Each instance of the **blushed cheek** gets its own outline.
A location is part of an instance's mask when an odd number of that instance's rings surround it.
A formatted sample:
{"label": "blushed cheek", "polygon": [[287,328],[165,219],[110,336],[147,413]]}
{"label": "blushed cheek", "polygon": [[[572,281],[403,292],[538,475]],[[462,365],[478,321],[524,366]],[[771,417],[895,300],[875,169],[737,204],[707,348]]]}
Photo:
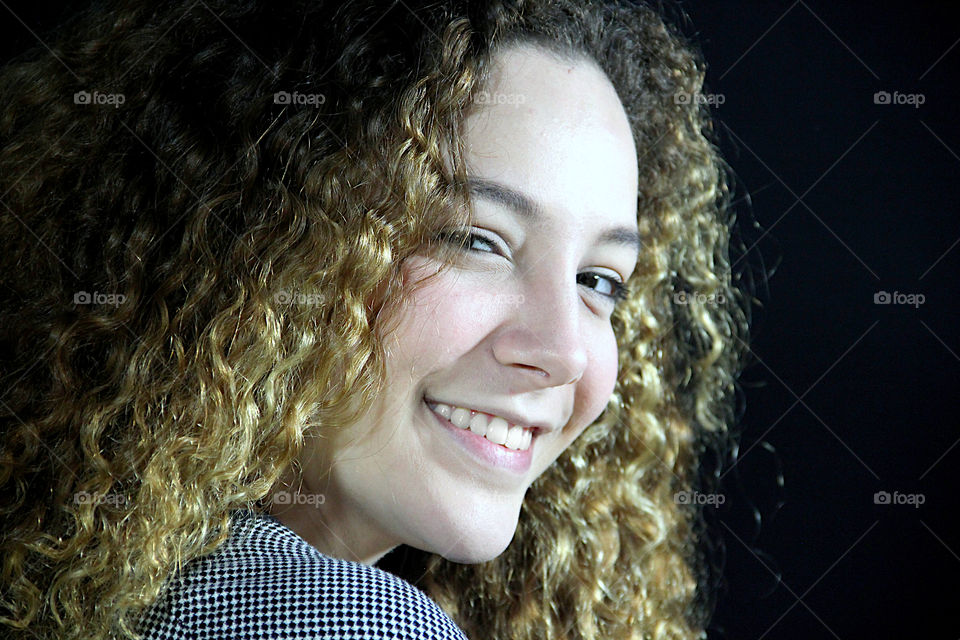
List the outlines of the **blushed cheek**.
{"label": "blushed cheek", "polygon": [[580,418],[583,428],[594,422],[606,407],[615,387],[618,370],[618,354],[616,340],[611,330],[608,335],[598,336],[591,340],[591,348],[589,352],[589,364],[586,372],[577,384],[576,397],[577,406],[582,407]]}
{"label": "blushed cheek", "polygon": [[[397,364],[405,363],[417,371],[427,372],[425,368],[438,369],[450,364],[481,342],[489,330],[492,310],[481,302],[485,296],[465,278],[457,278],[455,272],[449,271],[431,279],[428,283],[420,286],[409,299],[409,305],[400,311],[400,320],[392,347],[395,352]],[[409,275],[412,279],[429,270],[429,265],[414,263],[410,268]]]}

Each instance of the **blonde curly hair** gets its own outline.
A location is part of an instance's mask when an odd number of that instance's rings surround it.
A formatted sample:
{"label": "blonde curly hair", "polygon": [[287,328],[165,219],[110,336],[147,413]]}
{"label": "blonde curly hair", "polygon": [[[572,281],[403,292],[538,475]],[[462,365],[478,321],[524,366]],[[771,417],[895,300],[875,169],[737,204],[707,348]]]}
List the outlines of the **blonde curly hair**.
{"label": "blonde curly hair", "polygon": [[[184,564],[217,548],[228,537],[232,510],[258,507],[301,451],[306,433],[348,427],[381,391],[385,355],[373,329],[390,320],[384,306],[406,300],[398,265],[424,250],[452,262],[449,246],[434,241],[440,229],[469,224],[460,126],[487,81],[496,50],[528,42],[572,59],[586,55],[606,72],[626,109],[639,153],[638,222],[646,244],[612,321],[620,351],[618,384],[606,410],[528,491],[515,540],[498,559],[478,565],[458,565],[435,556],[423,586],[472,638],[704,638],[696,507],[674,499],[693,485],[704,442],[728,429],[748,328],[746,302],[730,267],[727,171],[710,139],[710,117],[699,99],[705,68],[696,51],[652,9],[634,2],[551,0],[290,2],[275,6],[253,0],[151,3],[111,0],[62,28],[51,51],[36,49],[0,70],[0,229],[0,345],[4,396],[0,400],[0,621],[10,634],[38,638],[134,637],[138,618]],[[292,291],[321,301],[318,306],[285,304]]]}

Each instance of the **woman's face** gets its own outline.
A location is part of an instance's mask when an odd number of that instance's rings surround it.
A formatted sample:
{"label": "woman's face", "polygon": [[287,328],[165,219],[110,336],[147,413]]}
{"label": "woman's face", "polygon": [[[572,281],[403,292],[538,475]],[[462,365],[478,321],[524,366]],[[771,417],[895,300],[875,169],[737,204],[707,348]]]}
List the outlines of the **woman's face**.
{"label": "woman's face", "polygon": [[[302,464],[302,493],[323,494],[323,503],[274,508],[274,513],[323,551],[369,563],[401,542],[461,562],[481,562],[501,554],[514,535],[522,500],[529,486],[603,411],[613,391],[618,367],[617,346],[611,324],[613,281],[623,282],[631,275],[637,259],[637,155],[626,115],[610,80],[589,62],[563,63],[540,50],[523,45],[499,53],[485,103],[468,118],[465,138],[469,174],[474,183],[473,235],[461,261],[415,293],[408,305],[399,309],[398,329],[383,339],[388,354],[386,391],[354,427],[309,442]],[[427,257],[414,257],[401,266],[408,283],[436,270],[437,264]],[[503,419],[473,418],[471,411],[484,412]],[[469,410],[432,409],[432,402]],[[515,422],[536,429],[513,428]]]}

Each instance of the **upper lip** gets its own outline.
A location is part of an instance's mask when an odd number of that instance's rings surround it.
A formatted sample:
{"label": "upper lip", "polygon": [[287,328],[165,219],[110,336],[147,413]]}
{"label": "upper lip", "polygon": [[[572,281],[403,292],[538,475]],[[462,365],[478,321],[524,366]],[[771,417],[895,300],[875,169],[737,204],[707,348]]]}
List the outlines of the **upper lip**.
{"label": "upper lip", "polygon": [[437,400],[428,396],[424,398],[428,403],[437,404],[444,404],[450,406],[474,410],[478,412],[500,417],[512,424],[518,425],[532,429],[535,435],[545,431],[553,431],[556,429],[552,425],[534,420],[531,420],[518,413],[508,410],[496,409],[492,409],[488,407],[482,407],[472,403],[450,402],[443,400]]}

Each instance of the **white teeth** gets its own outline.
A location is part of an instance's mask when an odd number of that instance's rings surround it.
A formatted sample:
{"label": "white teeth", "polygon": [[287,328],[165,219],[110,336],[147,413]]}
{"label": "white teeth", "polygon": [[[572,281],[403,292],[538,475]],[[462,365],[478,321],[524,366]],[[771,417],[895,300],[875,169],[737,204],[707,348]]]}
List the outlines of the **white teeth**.
{"label": "white teeth", "polygon": [[489,421],[487,432],[485,436],[487,439],[497,444],[505,445],[509,429],[509,426],[507,422],[501,418],[495,417]]}
{"label": "white teeth", "polygon": [[507,448],[516,450],[521,448],[521,445],[525,439],[524,433],[527,431],[521,427],[510,427],[504,444]]}
{"label": "white teeth", "polygon": [[461,408],[457,408],[452,411],[452,415],[449,419],[454,425],[460,428],[468,428],[470,421],[470,413],[468,410]]}
{"label": "white teeth", "polygon": [[469,429],[473,432],[481,436],[487,437],[492,440],[490,436],[491,431],[488,426],[488,421],[485,415],[477,413],[473,416],[469,424]]}
{"label": "white teeth", "polygon": [[489,418],[486,414],[474,412],[464,408],[430,402],[430,407],[437,413],[459,428],[466,429],[486,438],[492,442],[513,450],[526,450],[530,448],[532,442],[533,432],[519,425],[510,425],[505,419],[498,417]]}

